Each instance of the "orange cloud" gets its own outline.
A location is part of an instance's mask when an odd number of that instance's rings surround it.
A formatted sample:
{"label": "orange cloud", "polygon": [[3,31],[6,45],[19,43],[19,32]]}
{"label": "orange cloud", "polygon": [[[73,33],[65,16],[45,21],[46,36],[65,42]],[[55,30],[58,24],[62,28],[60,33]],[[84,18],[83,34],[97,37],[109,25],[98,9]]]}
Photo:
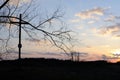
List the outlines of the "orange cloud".
{"label": "orange cloud", "polygon": [[103,35],[110,34],[115,35],[119,33],[120,29],[120,24],[114,24],[116,25],[108,26],[100,29],[102,30],[99,30],[99,33]]}
{"label": "orange cloud", "polygon": [[102,8],[98,7],[99,8],[96,8],[84,11],[81,12],[74,15],[82,19],[99,19],[98,15],[99,16],[103,16],[105,14],[106,8]]}
{"label": "orange cloud", "polygon": [[19,3],[27,3],[31,1],[32,0],[11,0],[9,1],[10,5],[17,5]]}

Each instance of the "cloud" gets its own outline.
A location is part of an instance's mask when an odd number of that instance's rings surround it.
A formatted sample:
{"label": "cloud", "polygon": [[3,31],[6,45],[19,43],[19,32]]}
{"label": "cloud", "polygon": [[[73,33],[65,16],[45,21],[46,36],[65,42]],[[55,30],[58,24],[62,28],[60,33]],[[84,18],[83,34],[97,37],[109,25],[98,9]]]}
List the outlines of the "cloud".
{"label": "cloud", "polygon": [[116,37],[120,37],[120,35],[116,35]]}
{"label": "cloud", "polygon": [[80,25],[75,27],[77,28],[75,29],[83,29],[84,26]]}
{"label": "cloud", "polygon": [[80,22],[80,20],[78,19],[72,19],[74,20],[70,20],[70,22],[75,23]]}
{"label": "cloud", "polygon": [[30,2],[32,0],[21,0],[24,2]]}
{"label": "cloud", "polygon": [[110,34],[114,35],[119,33],[120,31],[120,24],[119,23],[111,26],[109,26],[105,27],[99,30],[99,33],[103,35]]}
{"label": "cloud", "polygon": [[96,22],[94,21],[89,21],[88,24],[92,24]]}
{"label": "cloud", "polygon": [[22,4],[20,3],[28,3],[32,0],[11,0],[9,1],[10,5],[15,5],[15,7],[18,3]]}
{"label": "cloud", "polygon": [[[63,53],[47,52],[41,52],[35,51],[31,52],[27,51],[29,52],[22,52],[22,53],[21,57],[24,58],[49,58],[62,59],[67,59],[70,58]],[[18,57],[18,51],[15,51],[10,53],[10,57],[7,58],[9,59],[17,59]],[[8,54],[8,56],[9,56],[9,55]],[[4,60],[4,57],[3,58]]]}
{"label": "cloud", "polygon": [[26,38],[25,40],[29,41],[30,42],[38,42],[42,41],[38,39]]}
{"label": "cloud", "polygon": [[87,36],[87,34],[85,33],[81,33],[82,36]]}
{"label": "cloud", "polygon": [[99,19],[98,15],[99,16],[103,16],[105,13],[105,11],[109,8],[101,8],[99,7],[95,8],[84,11],[81,12],[74,15],[82,19]]}
{"label": "cloud", "polygon": [[118,16],[110,15],[109,17],[105,19],[105,21],[110,22],[112,22],[116,20],[116,19],[120,19],[120,16]]}
{"label": "cloud", "polygon": [[104,20],[107,21],[114,21],[115,20],[115,16],[112,15],[110,16],[106,19]]}
{"label": "cloud", "polygon": [[119,57],[111,56],[103,55],[102,54],[101,59],[106,61],[115,63],[119,61],[120,57],[118,56]]}

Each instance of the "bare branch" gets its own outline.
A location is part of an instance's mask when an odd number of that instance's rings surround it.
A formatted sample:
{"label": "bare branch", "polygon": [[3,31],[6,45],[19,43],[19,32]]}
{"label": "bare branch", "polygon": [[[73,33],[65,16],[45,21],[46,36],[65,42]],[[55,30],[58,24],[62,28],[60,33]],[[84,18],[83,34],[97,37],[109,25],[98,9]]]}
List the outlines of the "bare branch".
{"label": "bare branch", "polygon": [[10,0],[6,0],[0,7],[1,10],[9,1]]}

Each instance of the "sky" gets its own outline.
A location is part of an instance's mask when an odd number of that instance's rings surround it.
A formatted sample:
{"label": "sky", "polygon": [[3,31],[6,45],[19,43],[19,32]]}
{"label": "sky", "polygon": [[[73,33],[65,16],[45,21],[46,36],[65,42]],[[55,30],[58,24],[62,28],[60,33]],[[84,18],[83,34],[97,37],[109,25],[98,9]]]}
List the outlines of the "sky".
{"label": "sky", "polygon": [[[36,4],[32,6],[38,6],[37,9],[43,11],[43,15],[44,13],[44,11],[50,14],[51,13],[55,11],[55,9],[59,8],[65,13],[63,18],[62,19],[67,26],[67,28],[73,31],[74,33],[70,34],[76,39],[78,40],[74,42],[74,44],[75,46],[71,49],[74,51],[82,53],[88,53],[88,55],[89,56],[81,58],[84,60],[97,60],[106,59],[115,60],[119,58],[114,55],[118,54],[119,56],[120,52],[120,47],[119,43],[120,39],[120,14],[120,10],[119,6],[120,0],[35,0],[34,4]],[[58,54],[58,52],[61,52],[61,50],[59,50],[55,47],[50,45],[51,44],[49,42],[45,43],[42,40],[39,46],[37,43],[32,43],[23,40],[23,45],[24,43],[23,49],[22,49],[24,57],[32,56],[35,57],[49,57],[64,58],[62,59],[67,58],[67,56]],[[23,0],[26,1],[29,5],[29,0]],[[47,54],[44,53],[47,52]]]}

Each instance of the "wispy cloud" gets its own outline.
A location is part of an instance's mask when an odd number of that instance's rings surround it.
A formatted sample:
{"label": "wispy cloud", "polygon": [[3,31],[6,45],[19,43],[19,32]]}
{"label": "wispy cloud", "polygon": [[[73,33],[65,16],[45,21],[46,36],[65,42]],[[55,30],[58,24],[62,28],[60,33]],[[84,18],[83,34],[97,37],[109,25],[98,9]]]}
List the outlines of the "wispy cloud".
{"label": "wispy cloud", "polygon": [[89,21],[88,24],[92,24],[96,22],[94,21]]}
{"label": "wispy cloud", "polygon": [[28,3],[32,0],[11,0],[9,1],[10,5],[17,5],[19,3]]}
{"label": "wispy cloud", "polygon": [[110,22],[112,22],[118,19],[120,19],[120,16],[118,16],[110,15],[109,17],[105,19],[105,21]]}
{"label": "wispy cloud", "polygon": [[105,27],[100,29],[99,32],[99,33],[103,35],[110,34],[114,35],[119,33],[120,31],[120,24],[116,24],[111,26],[107,26]]}
{"label": "wispy cloud", "polygon": [[37,39],[27,38],[25,40],[32,42],[40,42],[42,40]]}
{"label": "wispy cloud", "polygon": [[102,60],[106,60],[110,62],[113,62],[114,63],[119,61],[120,57],[118,56],[119,57],[115,56],[117,57],[113,56],[102,55],[101,58]]}
{"label": "wispy cloud", "polygon": [[80,20],[78,19],[72,19],[74,20],[70,20],[70,22],[75,23],[80,22]]}
{"label": "wispy cloud", "polygon": [[105,11],[109,8],[101,8],[99,7],[95,8],[84,11],[81,12],[74,15],[82,19],[99,19],[98,15],[99,16],[103,16],[105,13]]}

